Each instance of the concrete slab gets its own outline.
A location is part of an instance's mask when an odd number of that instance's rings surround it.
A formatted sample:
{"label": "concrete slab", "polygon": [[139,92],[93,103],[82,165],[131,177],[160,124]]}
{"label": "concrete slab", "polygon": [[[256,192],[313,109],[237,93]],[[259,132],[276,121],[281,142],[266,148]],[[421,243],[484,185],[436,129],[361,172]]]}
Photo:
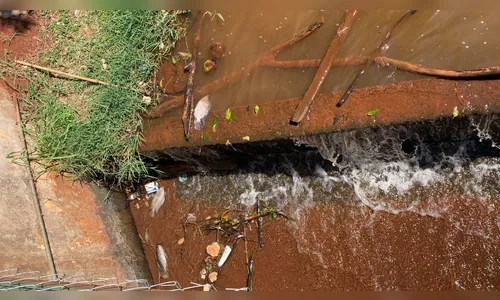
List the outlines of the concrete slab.
{"label": "concrete slab", "polygon": [[27,169],[23,166],[15,164],[6,157],[10,153],[20,151],[24,148],[17,119],[16,104],[6,91],[0,88],[0,269],[19,268],[20,271],[37,270],[44,273],[49,271],[49,267],[39,225],[32,201]]}
{"label": "concrete slab", "polygon": [[[129,279],[145,279],[151,282],[151,275],[145,259],[144,252],[129,210],[126,206],[125,196],[114,192],[107,203],[103,201],[108,191],[93,185],[83,184],[50,173],[38,179],[36,186],[57,272],[69,275],[84,274],[87,279],[116,277],[120,282]],[[13,268],[17,268],[21,271],[40,271],[42,275],[50,273],[49,262],[47,258],[39,224],[32,199],[27,168],[13,163],[6,158],[9,153],[22,150],[24,145],[17,119],[16,105],[5,90],[0,88],[0,228],[0,270]]]}
{"label": "concrete slab", "polygon": [[[341,131],[377,125],[386,125],[435,119],[445,116],[451,117],[456,105],[461,115],[500,111],[500,80],[457,81],[438,79],[425,79],[364,88],[355,90],[347,101],[340,109],[335,105],[343,95],[343,91],[317,96],[308,115],[299,126],[290,125],[289,121],[300,99],[296,98],[261,104],[258,116],[253,113],[253,107],[241,107],[231,108],[235,121],[227,122],[224,118],[224,111],[214,111],[209,114],[202,133],[206,136],[205,145],[224,145],[228,141],[233,144],[282,139],[291,137]],[[201,144],[200,131],[193,131],[190,141],[184,141],[183,128],[180,115],[176,117],[149,119],[144,121],[144,141],[141,145],[141,152],[145,153],[174,148],[197,147]],[[367,116],[367,112],[373,108],[377,108],[378,112],[372,116]],[[216,130],[212,131],[211,124],[216,119]],[[249,140],[242,139],[248,135]]]}

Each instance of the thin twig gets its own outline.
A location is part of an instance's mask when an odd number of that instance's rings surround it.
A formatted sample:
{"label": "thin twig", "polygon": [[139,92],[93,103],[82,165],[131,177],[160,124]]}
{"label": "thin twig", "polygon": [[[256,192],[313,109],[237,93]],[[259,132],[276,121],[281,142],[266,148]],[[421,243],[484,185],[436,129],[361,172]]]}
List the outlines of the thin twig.
{"label": "thin twig", "polygon": [[17,60],[15,60],[16,63],[22,65],[49,72],[50,73],[62,76],[69,78],[81,80],[103,85],[109,86],[112,84],[98,80],[80,76],[56,70],[50,68],[44,67],[26,62]]}
{"label": "thin twig", "polygon": [[357,10],[346,11],[341,22],[337,28],[336,32],[330,43],[330,45],[321,62],[310,85],[298,105],[291,119],[291,124],[296,125],[301,122],[309,110],[321,86],[328,74],[331,65],[338,52],[354,21]]}
{"label": "thin twig", "polygon": [[392,35],[392,33],[395,29],[403,20],[409,16],[413,15],[417,10],[410,10],[401,17],[391,28],[387,33],[384,39],[377,49],[373,53],[367,61],[360,72],[354,79],[342,97],[339,101],[336,106],[341,107],[346,100],[347,100],[354,89],[356,84],[360,77],[364,74],[366,70],[373,62],[377,56],[379,56],[382,50],[388,43]]}
{"label": "thin twig", "polygon": [[188,140],[190,135],[192,124],[192,120],[194,108],[194,79],[196,70],[198,54],[198,47],[200,39],[201,30],[201,26],[203,18],[203,15],[200,13],[195,21],[196,30],[195,31],[193,40],[192,57],[190,62],[186,68],[189,70],[189,74],[186,89],[184,96],[184,106],[182,118],[184,128],[184,132],[186,140]]}

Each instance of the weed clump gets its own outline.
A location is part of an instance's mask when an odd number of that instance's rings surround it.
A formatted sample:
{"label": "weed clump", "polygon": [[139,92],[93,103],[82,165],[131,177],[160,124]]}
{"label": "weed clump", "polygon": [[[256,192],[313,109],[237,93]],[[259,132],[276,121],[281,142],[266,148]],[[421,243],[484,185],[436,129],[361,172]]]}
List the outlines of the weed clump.
{"label": "weed clump", "polygon": [[23,112],[28,122],[27,133],[32,141],[33,153],[30,157],[50,171],[71,173],[74,179],[101,181],[115,186],[130,182],[147,175],[148,171],[137,152],[141,138],[142,122],[141,115],[147,107],[142,99],[144,90],[154,68],[158,67],[164,57],[171,53],[177,41],[186,34],[187,15],[166,11],[80,11],[77,15],[72,11],[42,12],[42,17],[46,19],[45,36],[51,45],[38,58],[39,64],[73,74],[108,82],[111,86],[97,85],[87,82],[53,77],[46,73],[34,71],[28,75],[28,91],[23,102]]}

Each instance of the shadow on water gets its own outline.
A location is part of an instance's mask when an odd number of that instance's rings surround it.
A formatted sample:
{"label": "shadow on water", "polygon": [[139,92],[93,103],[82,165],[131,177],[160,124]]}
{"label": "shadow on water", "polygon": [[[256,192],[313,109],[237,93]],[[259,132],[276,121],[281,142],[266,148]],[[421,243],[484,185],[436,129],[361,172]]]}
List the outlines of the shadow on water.
{"label": "shadow on water", "polygon": [[[466,166],[473,160],[483,157],[500,157],[500,148],[494,146],[494,142],[500,139],[500,118],[494,115],[488,116],[458,117],[388,126],[379,126],[343,132],[316,135],[297,138],[229,145],[209,145],[196,148],[176,148],[161,152],[149,153],[144,157],[148,166],[157,168],[159,172],[153,175],[166,179],[175,178],[182,172],[192,175],[223,176],[234,174],[264,174],[270,176],[277,174],[291,175],[290,166],[300,176],[318,176],[319,166],[325,172],[340,175],[353,169],[376,162],[385,163],[405,161],[409,166],[424,169],[453,170],[457,165]],[[489,136],[479,129],[480,125],[487,128]]]}

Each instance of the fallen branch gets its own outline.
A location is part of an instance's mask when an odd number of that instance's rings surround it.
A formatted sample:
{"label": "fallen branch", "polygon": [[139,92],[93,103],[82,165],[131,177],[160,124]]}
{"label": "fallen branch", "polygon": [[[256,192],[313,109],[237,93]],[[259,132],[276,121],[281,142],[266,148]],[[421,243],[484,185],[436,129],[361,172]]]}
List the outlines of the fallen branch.
{"label": "fallen branch", "polygon": [[[195,96],[200,95],[204,95],[213,93],[239,80],[249,73],[253,72],[257,68],[269,64],[274,61],[279,52],[303,39],[318,29],[324,24],[321,20],[312,24],[302,31],[291,38],[267,50],[259,59],[243,68],[242,69],[220,79],[214,81],[202,87],[194,92]],[[183,96],[175,96],[170,99],[165,101],[160,104],[149,113],[150,118],[160,117],[165,114],[169,110],[181,106],[183,102]],[[197,55],[196,50],[192,53]]]}
{"label": "fallen branch", "polygon": [[190,135],[192,124],[192,120],[194,108],[194,78],[196,70],[197,61],[198,55],[198,48],[200,37],[203,15],[201,11],[197,16],[197,20],[195,20],[196,28],[193,40],[192,57],[190,62],[186,68],[189,70],[189,75],[187,83],[186,91],[184,97],[184,107],[182,117],[183,124],[184,128],[184,132],[186,140],[188,140]]}
{"label": "fallen branch", "polygon": [[22,65],[49,72],[50,73],[69,78],[81,80],[93,83],[98,84],[109,86],[112,84],[105,82],[94,79],[89,78],[76,75],[56,70],[50,68],[44,67],[26,62],[17,60],[15,60],[16,63]]}
{"label": "fallen branch", "polygon": [[337,28],[336,32],[325,55],[320,64],[310,85],[298,105],[291,119],[291,124],[296,125],[301,122],[309,110],[321,86],[328,74],[330,67],[340,48],[351,27],[357,12],[356,10],[352,11],[346,11],[341,22]]}
{"label": "fallen branch", "polygon": [[392,35],[392,33],[395,29],[403,20],[409,16],[413,15],[417,10],[410,10],[401,17],[391,28],[387,33],[383,41],[370,57],[365,63],[362,69],[354,79],[342,97],[339,101],[336,106],[341,107],[346,100],[347,100],[354,89],[356,84],[360,77],[364,74],[366,70],[373,62],[378,55],[379,57],[384,47],[386,47]]}

